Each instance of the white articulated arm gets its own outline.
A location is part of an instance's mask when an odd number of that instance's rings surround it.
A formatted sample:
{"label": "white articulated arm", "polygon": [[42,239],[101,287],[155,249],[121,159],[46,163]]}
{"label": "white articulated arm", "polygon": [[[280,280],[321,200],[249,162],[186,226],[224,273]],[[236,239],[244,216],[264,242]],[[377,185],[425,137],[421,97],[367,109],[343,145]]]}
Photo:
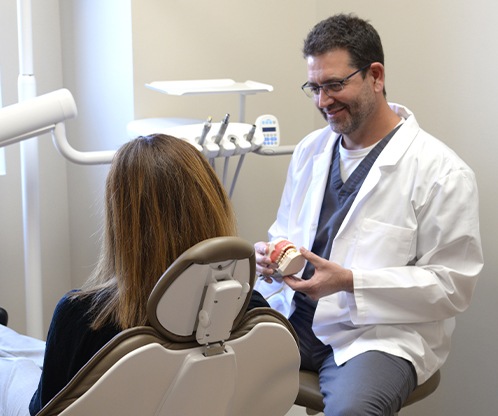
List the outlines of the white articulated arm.
{"label": "white articulated arm", "polygon": [[110,164],[116,152],[115,150],[103,151],[82,152],[75,149],[68,143],[65,131],[65,127],[63,123],[58,123],[53,129],[52,133],[54,140],[54,144],[60,154],[73,163],[85,165],[106,164]]}

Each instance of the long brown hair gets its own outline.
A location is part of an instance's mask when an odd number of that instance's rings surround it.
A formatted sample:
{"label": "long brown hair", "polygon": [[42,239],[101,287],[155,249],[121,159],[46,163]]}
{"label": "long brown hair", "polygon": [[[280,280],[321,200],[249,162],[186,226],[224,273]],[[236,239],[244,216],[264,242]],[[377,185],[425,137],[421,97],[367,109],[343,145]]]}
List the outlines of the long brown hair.
{"label": "long brown hair", "polygon": [[177,257],[196,243],[212,237],[236,235],[235,216],[229,199],[216,174],[202,154],[189,143],[167,135],[156,134],[145,137],[140,137],[123,145],[117,152],[112,162],[106,185],[105,218],[105,229],[99,262],[93,274],[75,296],[93,295],[93,329],[97,329],[108,323],[113,323],[122,329],[146,324],[146,302],[158,279]]}

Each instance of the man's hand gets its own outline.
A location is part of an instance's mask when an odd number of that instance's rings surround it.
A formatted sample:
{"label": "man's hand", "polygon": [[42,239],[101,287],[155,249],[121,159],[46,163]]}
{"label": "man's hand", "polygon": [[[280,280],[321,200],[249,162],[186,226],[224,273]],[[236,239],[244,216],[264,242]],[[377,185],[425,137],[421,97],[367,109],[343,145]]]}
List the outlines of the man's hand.
{"label": "man's hand", "polygon": [[331,262],[316,255],[305,248],[301,247],[299,251],[315,268],[315,273],[308,281],[291,276],[284,277],[284,280],[293,290],[301,292],[307,295],[313,300],[317,300],[325,296],[342,291],[353,292],[353,275],[351,270],[344,268],[336,263]]}
{"label": "man's hand", "polygon": [[268,243],[261,241],[254,244],[256,261],[256,271],[258,275],[268,283],[272,284],[273,280],[272,276],[275,272],[278,266],[274,263],[272,263],[270,257],[268,257]]}

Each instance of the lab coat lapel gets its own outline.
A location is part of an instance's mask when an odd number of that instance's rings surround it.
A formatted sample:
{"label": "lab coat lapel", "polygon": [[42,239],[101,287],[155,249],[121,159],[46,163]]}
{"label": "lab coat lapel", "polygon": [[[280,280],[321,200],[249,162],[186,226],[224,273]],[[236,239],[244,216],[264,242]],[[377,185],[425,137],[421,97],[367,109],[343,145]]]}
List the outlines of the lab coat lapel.
{"label": "lab coat lapel", "polygon": [[395,166],[414,140],[420,128],[413,115],[405,114],[408,118],[392,138],[384,150],[377,159],[370,170],[342,224],[336,236],[340,236],[361,202],[365,199],[378,183],[382,175],[383,169],[388,166]]}

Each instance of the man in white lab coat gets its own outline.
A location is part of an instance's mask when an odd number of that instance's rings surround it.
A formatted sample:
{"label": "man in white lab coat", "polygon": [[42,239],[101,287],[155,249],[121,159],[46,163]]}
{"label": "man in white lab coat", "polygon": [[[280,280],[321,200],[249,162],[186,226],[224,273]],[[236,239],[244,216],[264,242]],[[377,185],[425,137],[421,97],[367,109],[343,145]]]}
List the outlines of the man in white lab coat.
{"label": "man in white lab coat", "polygon": [[293,155],[276,220],[269,230],[269,242],[282,237],[296,244],[307,261],[306,267],[296,276],[273,278],[276,265],[269,259],[267,242],[256,242],[257,268],[262,277],[257,286],[272,306],[289,317],[300,337],[302,367],[318,371],[327,415],[389,415],[397,412],[416,385],[424,382],[441,367],[447,358],[456,315],[468,308],[483,261],[479,230],[478,196],[474,173],[450,148],[420,128],[413,114],[407,108],[386,102],[383,50],[379,36],[370,23],[351,15],[336,15],[317,24],[305,39],[304,52],[308,69],[308,81],[302,86],[330,125],[308,135],[297,146]]}

